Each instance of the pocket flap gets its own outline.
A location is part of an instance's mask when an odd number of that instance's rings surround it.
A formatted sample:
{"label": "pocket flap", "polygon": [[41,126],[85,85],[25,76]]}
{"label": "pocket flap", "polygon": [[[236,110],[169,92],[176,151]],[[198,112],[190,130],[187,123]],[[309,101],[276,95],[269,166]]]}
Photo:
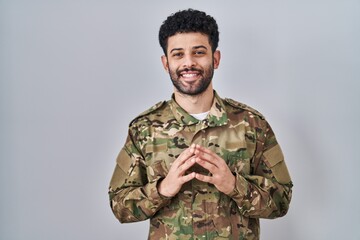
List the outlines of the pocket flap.
{"label": "pocket flap", "polygon": [[279,145],[277,145],[272,148],[264,152],[265,162],[268,163],[271,170],[274,176],[278,182],[282,184],[286,184],[290,182],[291,178],[284,160],[284,158],[283,154]]}
{"label": "pocket flap", "polygon": [[165,152],[169,149],[168,148],[167,143],[161,143],[159,144],[148,144],[145,149],[147,153]]}
{"label": "pocket flap", "polygon": [[264,156],[269,163],[271,165],[268,167],[273,167],[277,164],[284,160],[284,158],[283,154],[279,145],[277,145],[268,150],[263,153]]}

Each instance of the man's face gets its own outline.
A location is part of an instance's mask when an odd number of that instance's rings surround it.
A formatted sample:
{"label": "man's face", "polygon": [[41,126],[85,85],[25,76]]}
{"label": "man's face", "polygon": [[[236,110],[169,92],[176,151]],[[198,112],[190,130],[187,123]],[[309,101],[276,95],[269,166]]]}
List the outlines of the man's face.
{"label": "man's face", "polygon": [[168,72],[175,88],[181,93],[194,96],[203,93],[208,87],[211,82],[213,76],[214,70],[218,68],[220,57],[220,51],[215,51],[213,55],[208,36],[200,33],[190,32],[192,33],[179,33],[168,38],[167,52],[167,56],[162,56],[162,60],[164,67]]}

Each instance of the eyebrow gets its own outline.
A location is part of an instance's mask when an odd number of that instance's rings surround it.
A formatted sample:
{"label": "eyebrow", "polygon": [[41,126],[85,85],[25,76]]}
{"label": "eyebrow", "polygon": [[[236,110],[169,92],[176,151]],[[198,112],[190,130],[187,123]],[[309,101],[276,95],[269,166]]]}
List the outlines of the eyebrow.
{"label": "eyebrow", "polygon": [[207,48],[205,46],[201,45],[197,46],[194,46],[193,49],[196,49],[203,48],[207,50]]}
{"label": "eyebrow", "polygon": [[170,53],[172,53],[174,51],[179,51],[184,49],[182,48],[175,48],[171,50]]}
{"label": "eyebrow", "polygon": [[[196,49],[203,48],[207,50],[207,49],[208,48],[203,45],[198,45],[200,46],[196,46],[192,47],[192,49]],[[172,51],[176,51],[185,50],[183,48],[175,48],[171,50],[170,53],[174,52]]]}

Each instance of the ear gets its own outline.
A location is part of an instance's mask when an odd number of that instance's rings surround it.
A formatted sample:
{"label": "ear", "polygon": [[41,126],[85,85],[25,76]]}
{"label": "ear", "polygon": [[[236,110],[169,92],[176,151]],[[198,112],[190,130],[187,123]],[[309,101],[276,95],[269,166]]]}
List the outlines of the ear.
{"label": "ear", "polygon": [[162,54],[161,59],[164,69],[168,72],[169,72],[168,61],[166,56],[164,55],[163,56]]}
{"label": "ear", "polygon": [[217,69],[220,63],[221,54],[219,50],[216,50],[213,55],[213,59],[214,63],[213,62],[214,66],[214,69]]}

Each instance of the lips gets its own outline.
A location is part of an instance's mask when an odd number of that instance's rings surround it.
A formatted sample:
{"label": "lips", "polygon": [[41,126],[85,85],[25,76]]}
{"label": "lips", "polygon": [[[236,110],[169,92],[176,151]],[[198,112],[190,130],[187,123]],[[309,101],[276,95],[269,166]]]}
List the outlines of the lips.
{"label": "lips", "polygon": [[194,78],[199,76],[199,73],[197,72],[184,72],[186,73],[181,73],[180,76],[184,78]]}
{"label": "lips", "polygon": [[185,70],[179,71],[179,72],[178,76],[182,78],[186,81],[188,81],[188,82],[197,80],[202,73],[200,70],[190,69],[192,70]]}

